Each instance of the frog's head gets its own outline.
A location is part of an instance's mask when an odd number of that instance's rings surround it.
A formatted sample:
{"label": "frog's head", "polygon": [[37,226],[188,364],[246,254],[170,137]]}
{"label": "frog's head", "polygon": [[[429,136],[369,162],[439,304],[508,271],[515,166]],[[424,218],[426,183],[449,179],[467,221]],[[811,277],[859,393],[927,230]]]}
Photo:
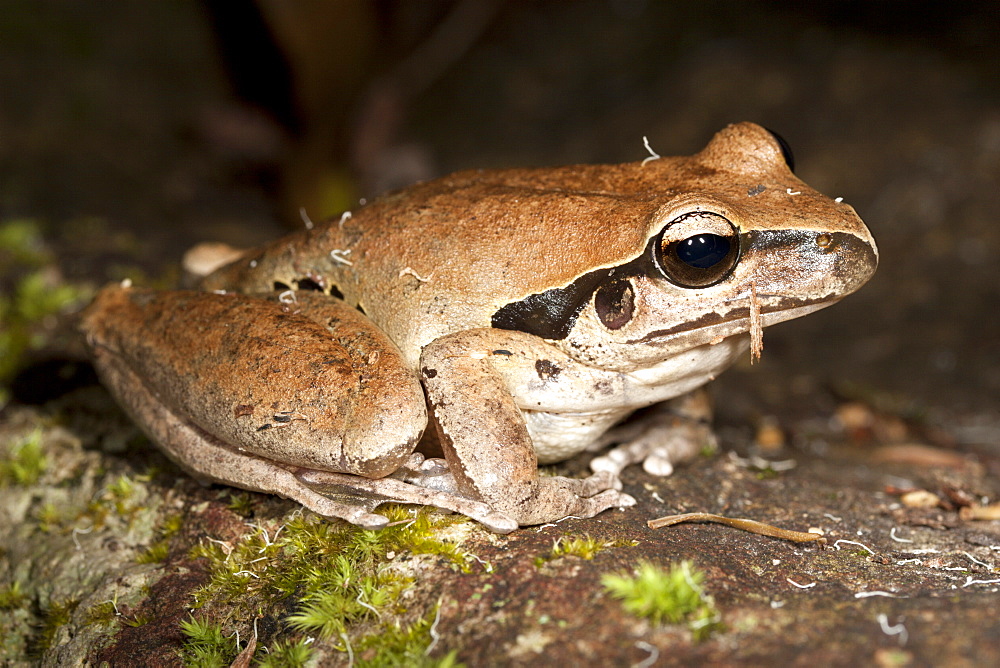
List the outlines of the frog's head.
{"label": "frog's head", "polygon": [[[731,351],[744,348],[748,332],[824,308],[861,287],[876,270],[878,254],[871,233],[849,205],[829,199],[805,185],[791,172],[790,155],[783,141],[757,125],[739,123],[720,132],[702,152],[690,157],[651,162],[640,169],[651,184],[661,179],[668,193],[646,222],[645,246],[629,261],[585,272],[567,286],[545,292],[497,314],[502,317],[570,313],[570,318],[540,317],[538,335],[549,339],[577,359],[597,367],[626,371],[647,367],[725,342],[729,353],[716,355],[720,368],[731,361]],[[573,309],[542,308],[569,303]],[[522,317],[518,329],[533,323]],[[683,188],[670,181],[683,181]]]}

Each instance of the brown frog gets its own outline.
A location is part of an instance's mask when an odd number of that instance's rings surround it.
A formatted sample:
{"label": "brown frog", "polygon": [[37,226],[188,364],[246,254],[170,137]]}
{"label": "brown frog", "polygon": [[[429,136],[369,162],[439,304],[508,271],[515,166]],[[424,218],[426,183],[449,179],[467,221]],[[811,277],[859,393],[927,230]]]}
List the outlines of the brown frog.
{"label": "brown frog", "polygon": [[[103,380],[140,425],[180,466],[200,478],[288,497],[321,514],[375,529],[388,521],[373,510],[385,500],[432,505],[468,514],[498,532],[633,504],[616,476],[623,466],[645,460],[650,471],[666,473],[677,456],[665,445],[682,428],[659,413],[629,433],[614,427],[637,409],[683,397],[713,378],[760,339],[760,328],[822,309],[862,286],[875,271],[878,255],[872,235],[850,206],[815,192],[794,176],[784,142],[760,126],[744,123],[726,127],[698,154],[625,164],[461,172],[386,195],[354,213],[253,250],[204,278],[201,291],[158,292],[114,285],[103,290],[83,315],[82,325]],[[598,472],[585,479],[539,476],[537,464],[561,461],[611,440],[621,444],[594,464]],[[415,453],[428,424],[442,453],[443,460]]]}

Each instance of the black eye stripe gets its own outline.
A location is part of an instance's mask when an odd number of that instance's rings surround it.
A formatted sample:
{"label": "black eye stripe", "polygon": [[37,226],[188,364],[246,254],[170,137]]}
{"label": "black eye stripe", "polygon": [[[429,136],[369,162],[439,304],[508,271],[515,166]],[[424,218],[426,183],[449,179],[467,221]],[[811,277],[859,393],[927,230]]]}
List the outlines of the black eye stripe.
{"label": "black eye stripe", "polygon": [[648,251],[630,262],[608,269],[601,269],[585,274],[564,288],[555,288],[531,295],[501,307],[492,316],[491,323],[494,328],[520,331],[551,340],[561,340],[567,337],[580,313],[593,300],[596,290],[618,280],[656,272],[649,259],[651,255]]}

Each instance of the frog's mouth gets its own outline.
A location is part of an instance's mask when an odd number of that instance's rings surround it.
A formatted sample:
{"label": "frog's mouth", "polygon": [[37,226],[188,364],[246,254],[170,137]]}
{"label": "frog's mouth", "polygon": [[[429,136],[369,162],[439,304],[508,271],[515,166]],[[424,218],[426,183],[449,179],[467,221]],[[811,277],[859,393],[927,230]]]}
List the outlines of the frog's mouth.
{"label": "frog's mouth", "polygon": [[[683,336],[694,336],[706,343],[716,343],[732,336],[748,332],[753,329],[755,316],[752,312],[752,308],[748,305],[722,313],[708,313],[690,322],[665,329],[652,331],[639,338],[628,340],[628,344],[662,345],[673,343]],[[771,305],[762,305],[759,312],[760,326],[764,327],[810,314],[840,301],[843,296],[838,296],[807,300],[785,298]]]}

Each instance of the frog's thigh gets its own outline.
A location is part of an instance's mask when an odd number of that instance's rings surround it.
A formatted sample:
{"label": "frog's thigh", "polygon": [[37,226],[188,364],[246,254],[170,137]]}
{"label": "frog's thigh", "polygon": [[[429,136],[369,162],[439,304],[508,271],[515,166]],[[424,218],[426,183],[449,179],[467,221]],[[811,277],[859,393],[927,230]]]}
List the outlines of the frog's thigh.
{"label": "frog's thigh", "polygon": [[[498,511],[515,518],[521,525],[538,524],[571,515],[589,517],[609,508],[630,505],[635,501],[615,489],[621,485],[614,475],[602,472],[583,480],[554,477],[538,477],[536,454],[521,412],[512,394],[512,387],[521,385],[526,377],[537,376],[534,360],[541,340],[522,333],[488,329],[479,329],[455,333],[434,341],[424,349],[421,359],[421,371],[445,455],[460,490],[470,498],[482,500]],[[505,370],[501,372],[496,365],[503,363]]]}
{"label": "frog's thigh", "polygon": [[[299,302],[288,305],[242,295],[193,292],[157,292],[112,288],[104,290],[84,316],[82,327],[94,349],[98,367],[114,389],[116,382],[102,360],[116,359],[149,391],[152,404],[162,404],[178,422],[189,422],[234,449],[285,465],[379,477],[397,470],[412,451],[427,422],[422,390],[414,372],[406,367],[396,346],[362,315],[338,301],[315,293],[299,294]],[[140,423],[148,427],[150,409],[132,399],[133,391],[116,391]],[[194,452],[178,453],[189,468],[199,469]],[[169,450],[169,431],[153,436]]]}
{"label": "frog's thigh", "polygon": [[105,351],[97,350],[96,358],[106,382],[113,387],[116,395],[128,397],[126,405],[152,439],[159,443],[162,450],[177,464],[195,477],[206,481],[228,484],[253,491],[275,494],[295,501],[323,516],[340,518],[357,525],[371,529],[381,528],[388,523],[388,518],[371,512],[364,504],[339,502],[315,491],[298,479],[297,473],[274,462],[237,451],[195,426],[180,420],[161,402],[156,398],[119,357],[111,356]]}

